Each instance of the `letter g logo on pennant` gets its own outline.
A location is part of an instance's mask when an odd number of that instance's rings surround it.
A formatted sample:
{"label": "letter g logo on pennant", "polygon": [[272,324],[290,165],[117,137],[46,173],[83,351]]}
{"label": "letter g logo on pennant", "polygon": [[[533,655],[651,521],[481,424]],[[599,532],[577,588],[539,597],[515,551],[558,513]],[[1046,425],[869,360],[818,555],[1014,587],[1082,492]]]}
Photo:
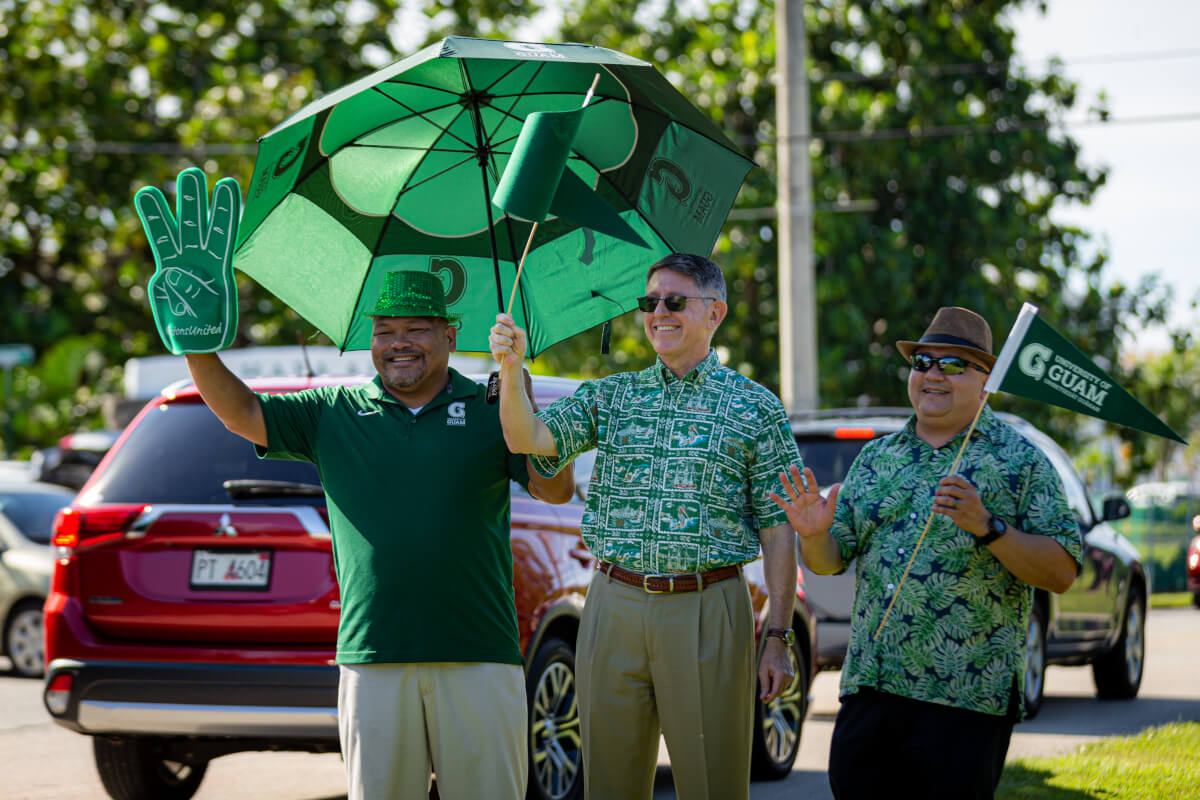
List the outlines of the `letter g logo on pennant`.
{"label": "letter g logo on pennant", "polygon": [[1045,375],[1047,368],[1047,363],[1054,353],[1051,349],[1038,343],[1031,343],[1022,348],[1018,356],[1018,365],[1022,372],[1035,380],[1039,380]]}

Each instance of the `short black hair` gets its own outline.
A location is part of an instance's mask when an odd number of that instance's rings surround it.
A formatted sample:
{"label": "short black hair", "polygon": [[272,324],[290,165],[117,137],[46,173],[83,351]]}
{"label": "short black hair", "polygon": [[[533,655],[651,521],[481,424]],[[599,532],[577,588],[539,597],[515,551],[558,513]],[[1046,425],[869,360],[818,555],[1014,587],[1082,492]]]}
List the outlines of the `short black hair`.
{"label": "short black hair", "polygon": [[722,270],[715,262],[702,256],[682,253],[674,253],[661,259],[650,267],[646,276],[647,283],[653,274],[661,269],[666,269],[694,279],[702,292],[712,291],[722,302],[726,301],[726,287]]}

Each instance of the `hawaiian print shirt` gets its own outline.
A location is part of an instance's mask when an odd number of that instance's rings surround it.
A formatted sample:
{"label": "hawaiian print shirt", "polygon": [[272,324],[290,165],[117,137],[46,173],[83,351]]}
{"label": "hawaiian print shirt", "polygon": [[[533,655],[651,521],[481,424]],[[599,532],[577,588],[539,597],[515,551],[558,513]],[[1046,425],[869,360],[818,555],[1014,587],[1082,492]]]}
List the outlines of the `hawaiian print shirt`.
{"label": "hawaiian print shirt", "polygon": [[[966,432],[940,448],[932,448],[915,434],[915,417],[899,432],[868,443],[850,468],[839,496],[832,530],[846,565],[856,558],[856,591],[850,641],[840,683],[842,697],[867,687],[910,698],[997,715],[1007,714],[1014,684],[1023,695],[1025,634],[1034,588],[1013,576],[987,548],[976,546],[974,535],[957,527],[948,517],[936,514],[878,641],[872,641],[930,514],[938,481],[948,474]],[[1082,542],[1077,521],[1069,508],[1059,476],[1041,451],[985,407],[957,471],[979,490],[985,507],[1024,533],[1051,536],[1081,565]]]}
{"label": "hawaiian print shirt", "polygon": [[644,573],[693,572],[754,560],[759,554],[758,530],[787,523],[786,515],[768,496],[779,489],[778,474],[800,459],[781,401],[765,388],[721,364],[712,350],[703,362],[681,379],[660,362],[642,371],[621,373],[582,384],[572,396],[559,399],[538,414],[556,438],[558,457],[533,457],[536,470],[550,476],[587,449],[598,448],[581,527],[583,539],[595,557]]}

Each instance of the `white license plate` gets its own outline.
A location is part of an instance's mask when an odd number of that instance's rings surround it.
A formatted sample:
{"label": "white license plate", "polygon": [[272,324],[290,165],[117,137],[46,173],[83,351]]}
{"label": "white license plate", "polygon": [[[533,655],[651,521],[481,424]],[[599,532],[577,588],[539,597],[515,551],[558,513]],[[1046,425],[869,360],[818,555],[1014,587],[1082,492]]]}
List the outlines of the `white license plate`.
{"label": "white license plate", "polygon": [[271,568],[271,551],[236,552],[201,550],[193,550],[190,579],[190,587],[196,589],[239,589],[264,590],[269,587]]}

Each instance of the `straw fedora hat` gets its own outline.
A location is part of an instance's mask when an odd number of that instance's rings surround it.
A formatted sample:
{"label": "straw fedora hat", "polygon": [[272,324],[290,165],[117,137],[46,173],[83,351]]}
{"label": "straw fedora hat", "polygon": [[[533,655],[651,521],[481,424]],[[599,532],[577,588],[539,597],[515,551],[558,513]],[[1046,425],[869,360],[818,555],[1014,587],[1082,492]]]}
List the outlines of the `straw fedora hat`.
{"label": "straw fedora hat", "polygon": [[913,351],[922,345],[934,345],[967,351],[990,369],[996,361],[996,356],[992,354],[992,336],[990,327],[984,318],[971,310],[959,307],[941,307],[920,339],[916,341],[899,340],[895,342],[896,348],[906,359],[910,359]]}

